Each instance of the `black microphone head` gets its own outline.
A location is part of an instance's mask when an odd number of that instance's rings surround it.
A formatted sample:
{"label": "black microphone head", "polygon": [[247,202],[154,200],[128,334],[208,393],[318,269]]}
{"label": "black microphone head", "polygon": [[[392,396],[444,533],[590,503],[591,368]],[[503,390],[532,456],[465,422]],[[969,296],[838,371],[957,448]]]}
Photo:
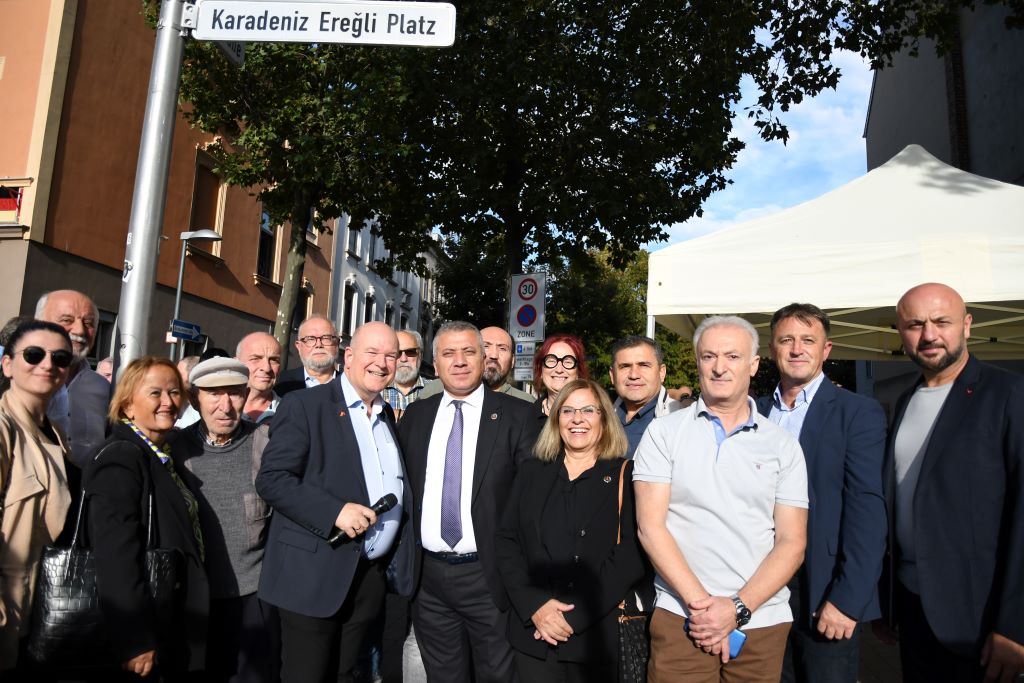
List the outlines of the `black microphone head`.
{"label": "black microphone head", "polygon": [[376,502],[371,508],[375,514],[380,515],[392,509],[399,503],[396,495],[392,493],[388,493]]}

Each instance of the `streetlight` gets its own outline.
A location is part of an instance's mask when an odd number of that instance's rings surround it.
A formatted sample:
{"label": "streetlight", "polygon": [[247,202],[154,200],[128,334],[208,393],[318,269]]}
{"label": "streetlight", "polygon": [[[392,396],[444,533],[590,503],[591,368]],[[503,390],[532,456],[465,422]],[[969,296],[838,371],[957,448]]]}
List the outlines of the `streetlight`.
{"label": "streetlight", "polygon": [[[219,233],[211,229],[201,229],[194,231],[186,231],[180,233],[180,239],[182,244],[173,317],[172,320],[177,320],[180,313],[180,309],[186,253],[189,240],[218,242],[223,238]],[[176,344],[171,344],[169,358],[174,361]]]}

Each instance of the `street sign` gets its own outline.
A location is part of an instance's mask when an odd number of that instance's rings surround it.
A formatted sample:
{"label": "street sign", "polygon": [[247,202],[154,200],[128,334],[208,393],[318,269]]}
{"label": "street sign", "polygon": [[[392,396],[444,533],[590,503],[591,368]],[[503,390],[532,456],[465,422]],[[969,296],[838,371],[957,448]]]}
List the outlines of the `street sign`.
{"label": "street sign", "polygon": [[216,41],[217,46],[228,60],[237,67],[241,67],[244,63],[245,49],[245,43],[236,41]]}
{"label": "street sign", "polygon": [[521,274],[512,276],[510,311],[510,333],[517,344],[523,342],[532,343],[544,340],[544,307],[545,273],[539,273]]}
{"label": "street sign", "polygon": [[531,356],[535,354],[535,342],[522,342],[516,344],[515,355],[527,355]]}
{"label": "street sign", "polygon": [[524,369],[516,368],[514,370],[513,381],[533,381],[533,374],[532,369]]}
{"label": "street sign", "polygon": [[200,40],[269,42],[332,43],[437,47],[447,47],[453,45],[455,34],[455,8],[451,3],[437,2],[371,1],[353,2],[346,0],[328,2],[245,0],[197,0],[195,5],[185,5],[182,25],[193,30],[193,37]]}
{"label": "street sign", "polygon": [[532,369],[534,356],[515,356],[515,369]]}
{"label": "street sign", "polygon": [[197,342],[201,340],[201,329],[199,325],[189,322],[175,319],[171,321],[170,332],[175,338],[193,342]]}

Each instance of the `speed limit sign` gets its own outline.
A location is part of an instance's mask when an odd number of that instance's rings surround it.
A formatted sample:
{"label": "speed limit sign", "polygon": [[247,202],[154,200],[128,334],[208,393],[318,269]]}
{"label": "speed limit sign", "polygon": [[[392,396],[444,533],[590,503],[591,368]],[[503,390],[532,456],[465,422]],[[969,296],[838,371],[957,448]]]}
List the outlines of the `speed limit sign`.
{"label": "speed limit sign", "polygon": [[538,287],[537,282],[531,275],[521,280],[517,288],[518,296],[524,301],[529,301],[535,298],[539,288]]}
{"label": "speed limit sign", "polygon": [[542,341],[544,337],[544,296],[545,272],[522,274],[512,276],[512,282],[509,320],[510,324],[510,334],[515,342],[529,342]]}

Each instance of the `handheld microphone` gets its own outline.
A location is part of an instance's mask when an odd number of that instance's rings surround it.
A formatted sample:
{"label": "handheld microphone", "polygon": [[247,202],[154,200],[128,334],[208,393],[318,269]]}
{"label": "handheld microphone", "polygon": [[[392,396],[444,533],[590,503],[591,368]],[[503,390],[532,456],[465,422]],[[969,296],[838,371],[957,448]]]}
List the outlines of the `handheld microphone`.
{"label": "handheld microphone", "polygon": [[[370,508],[378,517],[395,507],[399,503],[396,495],[392,493],[388,493],[380,499]],[[328,544],[335,546],[345,538],[346,534],[342,530],[338,530],[328,538]]]}
{"label": "handheld microphone", "polygon": [[398,500],[395,494],[391,493],[388,493],[376,502],[371,508],[376,515],[379,516],[389,511],[398,504]]}

